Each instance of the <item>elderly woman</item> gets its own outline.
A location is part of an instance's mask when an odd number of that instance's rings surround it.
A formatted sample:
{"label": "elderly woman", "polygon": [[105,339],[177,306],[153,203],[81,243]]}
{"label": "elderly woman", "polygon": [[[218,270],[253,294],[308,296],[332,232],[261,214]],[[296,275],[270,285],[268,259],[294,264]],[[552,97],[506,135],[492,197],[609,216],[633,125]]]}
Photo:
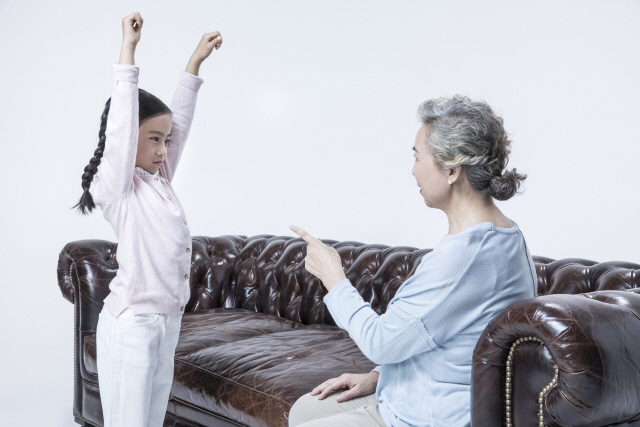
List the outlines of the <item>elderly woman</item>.
{"label": "elderly woman", "polygon": [[[513,196],[526,176],[505,169],[510,151],[510,142],[501,119],[487,104],[457,96],[426,101],[418,109],[423,124],[417,132],[414,145],[415,163],[412,171],[426,206],[444,211],[448,219],[449,229],[432,251],[424,256],[414,274],[401,285],[383,315],[378,315],[362,298],[346,277],[337,251],[295,226],[290,227],[307,242],[306,269],[320,279],[328,291],[323,299],[337,325],[347,331],[363,353],[378,366],[369,374],[345,374],[327,381],[299,399],[292,407],[289,418],[289,427],[354,426],[442,426],[453,427],[470,425],[470,389],[472,352],[486,324],[508,305],[518,300],[534,297],[538,292],[535,268],[523,235],[517,224],[502,213],[492,199],[507,200]],[[331,392],[341,388],[349,388],[340,394]]]}

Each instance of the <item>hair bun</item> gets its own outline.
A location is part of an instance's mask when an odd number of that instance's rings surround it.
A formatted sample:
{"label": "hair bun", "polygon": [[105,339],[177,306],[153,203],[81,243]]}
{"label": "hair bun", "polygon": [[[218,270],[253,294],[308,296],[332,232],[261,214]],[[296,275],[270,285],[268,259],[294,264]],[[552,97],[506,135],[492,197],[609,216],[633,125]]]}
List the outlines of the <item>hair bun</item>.
{"label": "hair bun", "polygon": [[491,180],[490,185],[490,190],[489,194],[494,198],[498,200],[506,200],[514,196],[517,192],[523,180],[526,179],[527,175],[519,174],[518,175],[516,167],[511,170],[507,171],[498,176],[494,176]]}

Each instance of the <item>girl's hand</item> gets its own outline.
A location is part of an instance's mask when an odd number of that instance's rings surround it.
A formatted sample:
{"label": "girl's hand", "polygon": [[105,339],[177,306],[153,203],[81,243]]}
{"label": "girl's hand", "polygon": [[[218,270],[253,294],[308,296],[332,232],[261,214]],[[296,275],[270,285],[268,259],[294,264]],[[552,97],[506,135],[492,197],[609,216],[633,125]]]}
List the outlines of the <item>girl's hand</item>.
{"label": "girl's hand", "polygon": [[141,29],[143,24],[143,20],[141,16],[138,12],[135,12],[130,15],[122,19],[123,33],[123,46],[127,46],[135,48],[140,40],[141,34]]}
{"label": "girl's hand", "polygon": [[305,269],[321,280],[328,291],[338,282],[346,278],[342,265],[341,258],[336,249],[325,244],[320,240],[310,235],[305,231],[295,226],[289,227],[308,243],[307,252],[305,259]]}
{"label": "girl's hand", "polygon": [[218,30],[210,33],[205,33],[202,37],[196,49],[190,58],[194,61],[201,63],[210,55],[214,47],[218,50],[222,42],[222,38]]}
{"label": "girl's hand", "polygon": [[349,389],[341,394],[336,398],[337,402],[345,401],[358,396],[371,394],[376,391],[379,373],[375,371],[367,374],[343,374],[339,377],[330,379],[319,385],[309,393],[313,396],[319,393],[318,400],[324,399],[327,395],[333,391],[345,387]]}

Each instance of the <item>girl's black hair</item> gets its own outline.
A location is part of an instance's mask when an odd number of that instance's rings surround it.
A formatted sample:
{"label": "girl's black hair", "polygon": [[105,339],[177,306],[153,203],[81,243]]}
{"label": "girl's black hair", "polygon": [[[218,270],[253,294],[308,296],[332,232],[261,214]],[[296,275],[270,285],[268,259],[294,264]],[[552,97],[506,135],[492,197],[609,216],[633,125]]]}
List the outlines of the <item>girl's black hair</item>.
{"label": "girl's black hair", "polygon": [[[78,203],[71,208],[72,209],[77,207],[81,214],[89,214],[96,207],[89,189],[94,176],[101,161],[105,146],[107,121],[111,100],[111,96],[107,101],[101,119],[98,146],[94,153],[93,157],[85,168],[82,177],[82,183],[83,193]],[[170,108],[157,97],[142,89],[138,88],[139,102],[139,126],[146,120],[162,114],[172,114]]]}

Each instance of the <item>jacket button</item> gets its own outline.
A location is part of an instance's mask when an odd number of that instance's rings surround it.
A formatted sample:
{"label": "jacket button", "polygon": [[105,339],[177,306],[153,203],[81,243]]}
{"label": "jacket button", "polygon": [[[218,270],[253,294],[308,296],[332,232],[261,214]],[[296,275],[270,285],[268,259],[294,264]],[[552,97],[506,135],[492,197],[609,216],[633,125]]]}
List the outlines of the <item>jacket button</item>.
{"label": "jacket button", "polygon": [[183,305],[180,309],[182,312],[184,310],[184,306]]}
{"label": "jacket button", "polygon": [[157,177],[153,178],[157,181],[160,179]]}
{"label": "jacket button", "polygon": [[190,252],[190,248],[186,248],[186,252]]}
{"label": "jacket button", "polygon": [[189,275],[187,274],[185,274],[185,279],[188,279],[189,277]]}
{"label": "jacket button", "polygon": [[168,200],[171,200],[170,196],[169,198],[168,196]]}
{"label": "jacket button", "polygon": [[184,224],[186,225],[187,223],[187,221],[183,219]]}

